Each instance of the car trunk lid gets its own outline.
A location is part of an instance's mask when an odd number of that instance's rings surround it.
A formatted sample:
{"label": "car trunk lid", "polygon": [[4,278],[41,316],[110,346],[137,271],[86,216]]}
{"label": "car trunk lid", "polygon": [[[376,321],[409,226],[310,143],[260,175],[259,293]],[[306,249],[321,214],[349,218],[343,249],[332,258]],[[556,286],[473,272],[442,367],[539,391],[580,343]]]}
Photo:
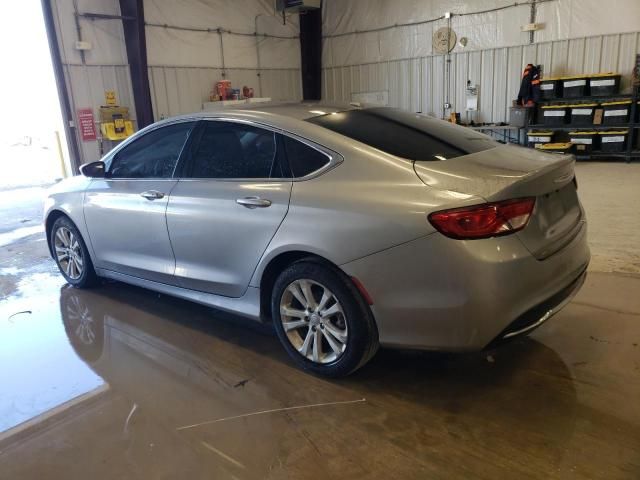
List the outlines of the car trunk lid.
{"label": "car trunk lid", "polygon": [[424,183],[435,188],[480,196],[489,202],[526,197],[536,197],[536,204],[528,225],[517,234],[527,249],[538,259],[547,258],[567,244],[582,229],[583,215],[577,195],[577,188],[574,179],[574,168],[575,160],[572,155],[553,155],[513,146],[502,146],[495,148],[456,158],[450,161],[432,162],[414,162],[414,168],[416,173]]}

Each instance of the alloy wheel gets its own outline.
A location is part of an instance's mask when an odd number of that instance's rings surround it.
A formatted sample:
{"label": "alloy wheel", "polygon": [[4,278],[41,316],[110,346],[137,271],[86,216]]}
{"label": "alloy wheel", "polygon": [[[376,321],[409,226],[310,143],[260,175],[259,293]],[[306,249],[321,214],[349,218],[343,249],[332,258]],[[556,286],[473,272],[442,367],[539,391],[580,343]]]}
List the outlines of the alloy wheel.
{"label": "alloy wheel", "polygon": [[71,230],[65,227],[61,227],[56,230],[54,241],[54,247],[57,261],[61,269],[67,276],[73,280],[79,279],[83,273],[84,261],[81,247],[78,239]]}
{"label": "alloy wheel", "polygon": [[345,313],[337,297],[325,286],[315,281],[308,279],[298,279],[289,284],[283,292],[280,303],[280,319],[284,331],[291,345],[303,356],[314,363],[325,364],[338,360],[346,350],[348,335]]}

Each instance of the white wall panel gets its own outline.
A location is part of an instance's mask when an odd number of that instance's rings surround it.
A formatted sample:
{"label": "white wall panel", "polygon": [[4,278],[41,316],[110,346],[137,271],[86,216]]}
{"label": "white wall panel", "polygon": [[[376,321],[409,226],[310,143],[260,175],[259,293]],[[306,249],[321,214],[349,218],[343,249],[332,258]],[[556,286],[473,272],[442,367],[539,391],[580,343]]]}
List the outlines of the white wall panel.
{"label": "white wall panel", "polygon": [[409,82],[410,94],[408,111],[420,111],[421,109],[422,80],[420,75],[421,71],[421,59],[411,59],[409,62],[409,76],[410,74]]}
{"label": "white wall panel", "polygon": [[446,80],[445,75],[445,58],[442,56],[437,56],[433,58],[433,75],[432,79],[433,95],[433,103],[432,108],[434,113],[438,116],[442,116],[442,106],[445,101],[445,84]]}
{"label": "white wall panel", "polygon": [[603,36],[598,36],[596,37],[589,37],[585,38],[584,62],[583,67],[587,72],[598,72],[602,71],[601,64],[601,53],[603,41]]}
{"label": "white wall panel", "polygon": [[508,48],[495,49],[494,61],[493,82],[494,89],[493,93],[492,112],[492,122],[498,122],[502,121],[506,118],[507,96],[508,95],[507,86],[509,78],[507,66],[508,66]]}
{"label": "white wall panel", "polygon": [[[99,122],[99,105],[104,105],[104,90],[113,90],[117,92],[119,103],[123,105],[133,105],[133,96],[130,75],[128,66],[97,66],[67,65],[64,69],[66,86],[71,93],[70,98],[72,109],[74,113],[81,108],[93,108],[96,122]],[[82,162],[94,161],[100,158],[99,146],[98,142],[78,142],[81,148]],[[135,110],[131,109],[131,114],[135,126]]]}
{"label": "white wall panel", "polygon": [[[479,110],[473,118],[481,122],[498,122],[507,120],[509,107],[518,94],[522,69],[528,63],[542,64],[545,75],[551,76],[612,71],[623,74],[623,89],[628,88],[635,54],[640,51],[640,35],[636,32],[640,23],[640,3],[636,0],[559,0],[538,5],[536,21],[544,24],[544,29],[534,33],[535,44],[528,44],[529,34],[520,31],[520,26],[529,22],[530,9],[528,5],[469,16],[454,15],[450,22],[458,37],[466,36],[469,42],[464,50],[457,44],[451,56],[450,81],[446,85],[444,57],[432,54],[432,36],[434,31],[448,23],[444,19],[418,25],[402,25],[436,18],[448,10],[458,14],[492,9],[513,4],[511,0],[419,0],[325,0],[323,10],[323,56],[324,78],[331,83],[322,89],[327,100],[340,100],[350,96],[357,84],[359,91],[389,90],[390,105],[440,116],[447,92],[455,111],[464,112],[466,80],[479,85]],[[327,73],[350,65],[349,79]],[[377,32],[352,33],[373,28],[385,28]],[[358,79],[351,78],[357,71]]]}
{"label": "white wall panel", "polygon": [[[222,70],[217,68],[197,67],[157,67],[149,67],[150,86],[154,115],[157,119],[196,112],[201,110],[203,102],[208,101],[210,93],[216,81],[222,77]],[[297,69],[262,70],[261,79],[262,89],[265,95],[276,101],[295,100],[302,100],[302,91],[300,73]],[[257,69],[227,69],[225,77],[240,88],[244,85],[254,85],[257,91],[258,80]],[[346,74],[345,79],[350,77]]]}
{"label": "white wall panel", "polygon": [[499,118],[508,118],[508,110],[512,103],[512,100],[517,98],[521,82],[522,72],[524,68],[523,61],[523,51],[522,47],[508,47],[507,57],[506,80],[507,84],[503,114]]}
{"label": "white wall panel", "polygon": [[601,69],[604,71],[613,71],[616,67],[618,63],[620,39],[620,35],[608,35],[603,37],[603,46],[601,54]]}
{"label": "white wall panel", "polygon": [[552,47],[551,67],[551,71],[555,76],[562,75],[569,75],[570,73],[568,63],[568,59],[569,51],[568,47],[569,41],[554,41]]}
{"label": "white wall panel", "polygon": [[[451,54],[451,78],[449,84],[449,94],[454,110],[460,112],[465,119],[465,91],[467,80],[479,86],[479,111],[471,117],[477,122],[500,122],[508,120],[508,110],[518,93],[522,70],[527,63],[542,64],[545,75],[552,76],[609,71],[618,72],[623,75],[623,91],[630,88],[630,81],[635,55],[640,52],[640,33],[619,34],[549,42]],[[349,100],[354,92],[389,90],[390,105],[412,111],[426,113],[441,117],[446,92],[445,85],[445,58],[441,54],[416,58],[323,69],[323,98],[328,101],[344,102]]]}
{"label": "white wall panel", "polygon": [[422,92],[420,109],[417,111],[424,113],[432,114],[433,112],[432,106],[433,98],[432,75],[433,71],[432,62],[432,57],[420,58],[421,66],[420,70],[421,80],[421,90]]}
{"label": "white wall panel", "polygon": [[[252,35],[245,36],[222,33],[224,45],[224,63],[220,46],[220,34],[216,32],[187,31],[149,25],[145,28],[147,39],[148,71],[154,119],[201,110],[201,103],[207,100],[215,82],[224,78],[230,79],[235,88],[253,87],[256,95],[269,96],[276,100],[301,100],[300,51],[298,38],[269,38],[252,36],[253,32],[288,37],[297,37],[299,30],[297,15],[288,16],[286,25],[282,25],[281,17],[273,15],[273,3],[269,0],[144,0],[145,22],[199,29],[223,29]],[[104,90],[116,90],[119,105],[128,106],[135,123],[135,109],[122,23],[119,19],[95,20],[79,17],[81,38],[92,43],[92,49],[84,53],[84,59],[74,46],[79,37],[76,27],[76,13],[95,13],[119,16],[119,0],[77,0],[77,11],[72,0],[51,0],[67,86],[74,114],[79,108],[91,107],[98,121],[99,108],[104,102]],[[81,142],[78,137],[82,158],[77,160],[82,163],[100,158],[98,142]],[[349,96],[352,87],[341,85],[351,77],[346,72],[338,85]],[[224,65],[226,77],[222,75]]]}
{"label": "white wall panel", "polygon": [[567,67],[567,74],[580,74],[584,65],[586,43],[586,39],[582,38],[569,40],[568,44]]}
{"label": "white wall panel", "polygon": [[460,53],[456,55],[455,63],[453,62],[452,76],[454,79],[454,89],[452,92],[452,104],[457,106],[456,111],[460,112],[463,120],[467,119],[464,111],[464,107],[466,102],[466,85],[469,78],[468,71],[469,53]]}
{"label": "white wall panel", "polygon": [[[529,40],[529,32],[521,32],[521,26],[530,22],[530,6],[523,2],[518,6],[490,12],[470,15],[459,15],[510,6],[514,4],[512,0],[325,0],[323,6],[323,63],[325,67],[423,57],[434,53],[432,49],[432,34],[439,28],[447,25],[448,21],[443,19],[432,21],[447,12],[454,12],[450,22],[458,37],[468,37],[467,51],[522,45]],[[536,22],[544,24],[544,28],[533,35],[536,42],[544,42],[637,31],[640,23],[640,1],[632,0],[556,0],[537,5]],[[351,34],[377,28],[384,29],[379,31]],[[408,23],[425,22],[417,25],[403,25]]]}
{"label": "white wall panel", "polygon": [[[238,33],[252,34],[256,29],[260,33],[291,37],[297,37],[299,30],[297,15],[287,17],[287,22],[283,26],[281,16],[274,16],[272,1],[264,0],[144,0],[145,22],[160,25],[167,25],[195,29],[209,29],[209,32],[179,30],[155,26],[147,26],[148,64],[154,66],[200,66],[218,68],[223,67],[220,48],[220,36],[215,30],[219,28]],[[299,68],[300,54],[298,38],[281,39],[261,38],[260,43],[262,66],[273,68]],[[256,43],[259,39],[253,36],[232,35],[222,33],[226,68],[257,68]]]}
{"label": "white wall panel", "polygon": [[[93,21],[81,18],[79,20],[82,39],[90,42],[94,48],[84,53],[86,63],[95,65],[106,64],[126,64],[126,48],[124,42],[124,34],[121,22],[107,21]],[[75,21],[74,0],[55,0],[52,4],[55,19],[58,26],[57,31],[61,54],[64,63],[81,64],[81,53],[75,49],[75,43],[78,38]],[[111,0],[107,1],[91,0],[78,0],[78,13],[90,12],[111,15],[120,15],[119,1]]]}

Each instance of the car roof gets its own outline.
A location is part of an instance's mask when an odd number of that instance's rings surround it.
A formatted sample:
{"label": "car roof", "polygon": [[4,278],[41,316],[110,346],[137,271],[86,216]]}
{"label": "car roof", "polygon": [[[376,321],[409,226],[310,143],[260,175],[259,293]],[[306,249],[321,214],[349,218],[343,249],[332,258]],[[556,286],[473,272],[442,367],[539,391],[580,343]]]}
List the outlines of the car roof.
{"label": "car roof", "polygon": [[165,120],[169,122],[181,119],[206,118],[214,118],[223,116],[233,118],[245,118],[249,116],[254,119],[261,119],[266,121],[273,120],[274,115],[286,117],[298,120],[304,120],[318,116],[360,108],[357,104],[352,105],[346,104],[328,104],[320,102],[279,102],[243,103],[232,105],[226,105],[221,101],[219,107],[215,107],[215,101],[208,104],[214,104],[214,108],[204,111],[168,118]]}

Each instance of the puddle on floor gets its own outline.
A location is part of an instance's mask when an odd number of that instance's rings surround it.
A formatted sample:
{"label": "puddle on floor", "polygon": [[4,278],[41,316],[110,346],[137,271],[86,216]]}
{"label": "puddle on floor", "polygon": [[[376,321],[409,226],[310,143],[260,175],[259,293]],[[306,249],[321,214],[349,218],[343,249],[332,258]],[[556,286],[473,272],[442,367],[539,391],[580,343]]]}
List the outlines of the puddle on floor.
{"label": "puddle on floor", "polygon": [[25,422],[37,418],[75,398],[103,385],[104,381],[89,368],[77,355],[68,340],[57,303],[64,280],[58,275],[41,273],[21,278],[18,283],[16,292],[0,303],[0,389],[0,432],[4,432]]}

